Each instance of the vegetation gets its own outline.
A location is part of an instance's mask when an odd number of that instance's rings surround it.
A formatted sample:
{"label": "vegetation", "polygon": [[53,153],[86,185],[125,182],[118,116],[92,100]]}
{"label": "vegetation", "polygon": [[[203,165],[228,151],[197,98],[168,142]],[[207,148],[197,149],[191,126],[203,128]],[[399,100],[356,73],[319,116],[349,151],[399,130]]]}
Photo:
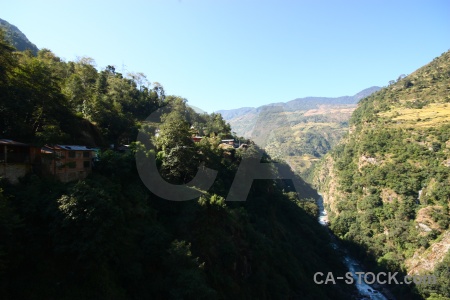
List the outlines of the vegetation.
{"label": "vegetation", "polygon": [[274,158],[285,161],[304,179],[312,183],[312,172],[315,166],[322,156],[328,152],[342,137],[347,132],[349,119],[355,107],[358,100],[378,90],[378,87],[372,87],[352,96],[333,98],[312,97],[297,99],[284,103],[272,104],[256,108],[245,108],[227,111],[219,111],[232,126],[237,135],[253,139],[258,145],[262,147]]}
{"label": "vegetation", "polygon": [[5,32],[5,36],[8,41],[18,50],[23,51],[27,50],[31,51],[35,56],[39,50],[34,44],[30,42],[26,36],[15,26],[2,19],[0,19],[0,31],[2,28]]}
{"label": "vegetation", "polygon": [[[345,271],[340,259],[330,246],[328,233],[316,221],[317,208],[311,199],[316,193],[306,185],[296,194],[285,181],[255,180],[246,202],[224,202],[241,159],[258,153],[254,144],[247,149],[224,149],[219,146],[220,137],[231,137],[230,128],[218,114],[199,115],[187,106],[184,98],[165,95],[162,85],[148,83],[143,74],[120,74],[112,65],[98,72],[92,59],[82,58],[75,62],[65,62],[45,48],[34,57],[31,52],[17,52],[0,37],[0,137],[41,145],[47,143],[70,143],[97,146],[103,149],[91,175],[78,182],[64,183],[30,173],[15,186],[3,180],[0,185],[0,299],[167,299],[287,299],[346,299],[354,291],[352,286],[340,285],[315,286],[313,279],[314,272],[341,274]],[[196,174],[200,161],[218,172],[217,179],[211,189],[197,199],[179,202],[161,199],[146,189],[138,175],[134,154],[139,151],[156,156],[160,172],[167,181],[178,184],[187,182]],[[119,145],[124,143],[132,144],[132,151],[124,154],[108,149],[110,144]],[[199,143],[193,143],[190,138],[197,130],[208,136]],[[152,122],[144,119],[155,110],[162,112],[159,120]],[[138,130],[148,137],[144,143],[134,143]],[[155,137],[156,128],[160,129],[159,136]],[[263,160],[270,162],[271,158],[267,156]]]}
{"label": "vegetation", "polygon": [[[424,273],[434,271],[419,264],[414,263],[415,259],[428,251],[449,232],[450,218],[449,210],[450,200],[450,118],[448,104],[450,100],[448,92],[450,88],[450,52],[446,52],[426,66],[409,75],[391,83],[389,87],[383,89],[362,100],[350,119],[351,132],[330,154],[322,163],[321,170],[332,169],[331,180],[324,180],[320,170],[316,174],[316,181],[321,190],[333,201],[328,201],[331,220],[331,229],[340,237],[359,246],[361,256],[383,268]],[[438,284],[432,288],[417,286],[418,292],[424,297],[450,297],[448,276],[443,265],[448,266],[448,257],[444,260],[445,252],[434,251],[431,263],[438,266],[433,269],[439,274]]]}

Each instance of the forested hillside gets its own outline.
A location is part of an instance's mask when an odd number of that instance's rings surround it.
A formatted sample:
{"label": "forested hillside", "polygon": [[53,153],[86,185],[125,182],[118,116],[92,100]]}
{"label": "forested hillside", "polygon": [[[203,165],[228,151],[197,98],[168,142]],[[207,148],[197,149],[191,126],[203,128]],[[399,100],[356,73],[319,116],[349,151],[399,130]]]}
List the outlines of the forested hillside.
{"label": "forested hillside", "polygon": [[450,52],[446,52],[415,72],[394,82],[385,88],[360,101],[350,120],[350,134],[324,158],[315,176],[316,183],[323,195],[330,215],[331,228],[339,237],[358,246],[360,256],[381,268],[404,271],[410,274],[434,273],[438,278],[438,283],[430,286],[416,286],[423,297],[450,297],[450,273],[448,268],[450,257],[450,216],[449,212],[450,198]]}
{"label": "forested hillside", "polygon": [[[186,105],[186,99],[165,94],[162,85],[148,82],[142,73],[120,74],[112,65],[98,71],[92,58],[66,62],[47,49],[41,49],[36,57],[30,52],[18,52],[0,36],[0,137],[38,146],[64,143],[94,146],[102,149],[91,175],[84,180],[65,183],[33,171],[14,186],[5,179],[0,181],[0,299],[308,299],[346,299],[354,293],[354,287],[342,284],[318,286],[312,281],[315,272],[342,274],[345,270],[340,258],[330,246],[328,233],[316,221],[317,209],[312,198],[316,193],[305,184],[295,194],[287,182],[270,180],[254,181],[246,202],[225,202],[229,189],[242,159],[259,155],[255,145],[239,149],[225,149],[219,146],[220,138],[231,137],[230,128],[218,114],[198,114]],[[201,162],[219,173],[210,191],[201,191],[202,196],[189,201],[170,201],[157,197],[144,186],[136,169],[135,152],[155,156],[160,173],[169,182],[182,185],[194,177]],[[156,123],[145,122],[146,117],[157,109],[163,113]],[[111,145],[131,144],[130,151],[123,153],[109,149]],[[208,137],[195,144],[190,138],[196,132]],[[134,143],[139,131],[148,137],[146,143]],[[270,162],[271,158],[265,154],[264,161]],[[154,136],[157,128],[160,136]]]}
{"label": "forested hillside", "polygon": [[5,36],[8,41],[18,50],[22,51],[29,50],[35,55],[36,55],[39,50],[36,46],[28,40],[28,39],[17,27],[2,19],[0,19],[0,29],[3,29],[5,32]]}

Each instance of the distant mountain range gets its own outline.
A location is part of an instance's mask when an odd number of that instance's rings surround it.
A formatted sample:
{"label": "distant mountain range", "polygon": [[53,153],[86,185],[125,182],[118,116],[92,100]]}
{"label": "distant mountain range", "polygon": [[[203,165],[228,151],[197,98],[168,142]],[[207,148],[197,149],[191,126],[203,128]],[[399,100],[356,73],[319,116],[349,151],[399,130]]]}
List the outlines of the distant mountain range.
{"label": "distant mountain range", "polygon": [[353,96],[345,96],[333,98],[331,97],[310,97],[298,98],[285,103],[281,102],[264,105],[256,108],[252,107],[244,107],[235,109],[227,110],[220,110],[216,112],[221,114],[225,120],[230,121],[235,118],[249,113],[256,113],[268,107],[275,106],[281,106],[284,111],[292,111],[316,109],[321,105],[343,105],[352,104],[356,105],[360,99],[364,98],[377,91],[381,89],[380,87],[376,86],[371,87],[363,90]]}
{"label": "distant mountain range", "polygon": [[31,51],[35,56],[39,50],[36,45],[29,41],[28,39],[17,27],[2,19],[0,19],[0,28],[4,30],[6,33],[6,37],[12,44],[16,49],[20,51],[31,50]]}

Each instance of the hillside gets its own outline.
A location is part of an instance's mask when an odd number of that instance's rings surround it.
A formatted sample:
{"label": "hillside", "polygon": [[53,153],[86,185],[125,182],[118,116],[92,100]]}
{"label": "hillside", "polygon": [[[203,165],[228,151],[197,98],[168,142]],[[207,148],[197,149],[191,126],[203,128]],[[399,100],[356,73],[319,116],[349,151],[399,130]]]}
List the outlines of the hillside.
{"label": "hillside", "polygon": [[30,50],[36,56],[39,49],[34,44],[30,42],[26,36],[15,26],[2,19],[0,19],[0,29],[2,29],[5,31],[7,40],[18,50],[21,51]]}
{"label": "hillside", "polygon": [[356,107],[356,103],[361,99],[380,89],[379,87],[371,87],[360,92],[353,96],[347,96],[335,98],[317,97],[300,98],[284,103],[275,103],[255,108],[247,107],[233,110],[219,111],[225,120],[229,122],[234,132],[239,136],[253,139],[259,146],[263,147],[272,157],[284,160],[296,171],[305,176],[315,163],[337,143],[347,130],[348,126],[348,120],[351,114]]}
{"label": "hillside", "polygon": [[[317,207],[314,202],[315,191],[298,178],[300,188],[295,193],[289,183],[279,180],[255,180],[251,186],[246,201],[225,201],[241,162],[246,159],[260,163],[260,149],[251,143],[245,149],[221,148],[221,138],[231,137],[230,126],[217,114],[199,114],[187,105],[187,99],[165,94],[162,85],[148,83],[142,74],[123,75],[110,66],[97,71],[92,59],[87,58],[66,62],[46,48],[34,56],[27,52],[17,52],[4,40],[0,31],[0,139],[15,140],[21,149],[4,147],[1,166],[29,165],[28,174],[20,178],[17,184],[11,184],[6,173],[0,180],[0,299],[200,299],[347,299],[355,294],[355,287],[340,283],[333,285],[316,285],[313,280],[315,272],[342,274],[346,271],[339,254],[331,247],[329,234],[317,221]],[[56,177],[40,172],[50,159],[55,169],[65,171],[75,168],[77,164],[58,164],[64,157],[64,153],[40,154],[41,160],[30,162],[23,143],[31,144],[34,148],[57,144],[95,146],[99,152],[96,160],[86,159],[89,176],[80,180],[61,182]],[[142,162],[135,157],[152,158],[163,181],[175,189],[194,180],[201,164],[218,172],[210,189],[191,188],[197,195],[188,201],[170,201],[145,187],[138,169]],[[193,142],[192,123],[208,136],[199,142]],[[277,178],[276,173],[291,171],[285,164],[271,170],[270,178]],[[160,113],[153,123],[146,118],[155,111]],[[74,158],[77,147],[67,146]],[[124,153],[118,145],[132,145]],[[255,172],[252,168],[243,168],[244,174]],[[263,162],[272,162],[271,158],[265,154]],[[158,177],[151,173],[150,182]],[[136,142],[137,133],[143,138]]]}
{"label": "hillside", "polygon": [[360,247],[359,254],[377,267],[404,271],[410,274],[434,273],[438,278],[437,284],[429,286],[418,285],[417,289],[423,297],[430,297],[432,293],[450,298],[450,291],[448,263],[450,256],[449,250],[450,198],[450,52],[446,52],[418,70],[360,101],[350,120],[350,133],[322,161],[315,175],[315,182],[323,195],[329,214],[332,229],[339,237]]}

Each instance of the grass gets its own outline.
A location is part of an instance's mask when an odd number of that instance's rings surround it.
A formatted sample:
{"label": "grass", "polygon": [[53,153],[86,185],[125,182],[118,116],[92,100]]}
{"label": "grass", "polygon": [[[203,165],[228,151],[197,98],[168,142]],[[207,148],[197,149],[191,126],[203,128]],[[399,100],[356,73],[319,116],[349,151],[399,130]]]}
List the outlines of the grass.
{"label": "grass", "polygon": [[450,108],[449,104],[445,103],[432,103],[420,109],[412,108],[405,108],[403,107],[395,108],[388,112],[380,113],[379,116],[383,118],[387,118],[391,120],[396,126],[408,126],[413,125],[416,127],[431,127],[444,124],[450,122]]}
{"label": "grass", "polygon": [[289,156],[285,157],[285,159],[294,171],[299,173],[301,174],[305,172],[309,169],[316,163],[321,160],[319,159],[321,158],[317,158],[311,155],[305,154],[306,155],[298,156]]}

